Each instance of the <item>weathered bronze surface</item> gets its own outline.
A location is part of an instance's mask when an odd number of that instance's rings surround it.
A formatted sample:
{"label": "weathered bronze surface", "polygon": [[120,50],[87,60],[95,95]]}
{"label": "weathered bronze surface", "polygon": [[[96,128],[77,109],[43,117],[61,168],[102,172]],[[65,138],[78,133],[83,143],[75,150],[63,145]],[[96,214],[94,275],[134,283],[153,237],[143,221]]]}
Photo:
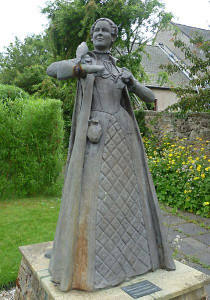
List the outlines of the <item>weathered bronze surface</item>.
{"label": "weathered bronze surface", "polygon": [[116,39],[118,30],[116,25],[109,19],[98,19],[92,27],[91,33],[95,51],[89,52],[86,44],[82,43],[78,48],[76,59],[56,62],[49,66],[47,70],[48,75],[55,77],[61,80],[75,76],[75,68],[81,65],[82,74],[77,70],[78,85],[72,124],[61,207],[49,268],[54,282],[59,283],[61,291],[76,289],[91,291],[101,288],[113,286],[132,276],[139,275],[160,268],[171,270],[175,268],[164,232],[156,194],[148,166],[144,148],[128,95],[128,90],[134,93],[144,101],[154,101],[154,95],[149,89],[141,85],[127,69],[116,67],[116,59],[112,57],[109,51],[112,44]]}

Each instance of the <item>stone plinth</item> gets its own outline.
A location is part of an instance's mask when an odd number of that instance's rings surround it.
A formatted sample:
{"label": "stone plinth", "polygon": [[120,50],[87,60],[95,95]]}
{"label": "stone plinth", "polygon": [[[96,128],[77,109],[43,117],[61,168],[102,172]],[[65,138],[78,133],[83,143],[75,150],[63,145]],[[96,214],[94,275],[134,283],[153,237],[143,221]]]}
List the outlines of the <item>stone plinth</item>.
{"label": "stone plinth", "polygon": [[32,300],[85,300],[131,300],[133,298],[123,291],[121,288],[141,281],[148,280],[163,290],[140,298],[138,299],[145,300],[156,299],[197,300],[206,299],[206,295],[204,289],[204,285],[210,281],[210,277],[188,266],[176,261],[176,271],[157,270],[134,278],[116,287],[105,289],[90,293],[86,292],[73,290],[67,293],[64,293],[60,291],[57,285],[51,282],[51,277],[48,271],[49,260],[44,257],[44,252],[52,246],[52,242],[38,244],[20,247],[20,251],[22,255],[22,259],[18,276],[15,296],[15,300],[23,299]]}

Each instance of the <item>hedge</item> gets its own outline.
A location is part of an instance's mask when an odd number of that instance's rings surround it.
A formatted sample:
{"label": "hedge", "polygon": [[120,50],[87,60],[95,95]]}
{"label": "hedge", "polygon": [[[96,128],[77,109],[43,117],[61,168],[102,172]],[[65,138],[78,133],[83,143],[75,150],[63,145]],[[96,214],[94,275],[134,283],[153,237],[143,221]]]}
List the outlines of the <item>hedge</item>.
{"label": "hedge", "polygon": [[9,99],[14,100],[18,98],[25,99],[29,97],[29,94],[27,93],[22,89],[16,86],[8,85],[6,85],[0,84],[0,99],[6,101]]}
{"label": "hedge", "polygon": [[60,188],[57,180],[63,165],[63,123],[61,106],[62,102],[58,100],[46,99],[47,100],[37,99],[16,99],[15,101],[9,100],[5,101],[0,99],[0,181],[0,197],[17,196],[31,196],[40,194],[44,195],[56,193]]}

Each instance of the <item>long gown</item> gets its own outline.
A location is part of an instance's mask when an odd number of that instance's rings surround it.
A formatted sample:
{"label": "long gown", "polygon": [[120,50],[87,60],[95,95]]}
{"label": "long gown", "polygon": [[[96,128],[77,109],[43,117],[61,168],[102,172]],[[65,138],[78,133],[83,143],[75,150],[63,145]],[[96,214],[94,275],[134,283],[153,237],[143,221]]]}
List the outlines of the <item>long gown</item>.
{"label": "long gown", "polygon": [[[148,168],[143,145],[127,94],[126,87],[119,75],[121,70],[115,66],[113,59],[101,60],[96,57],[94,62],[105,65],[105,71],[102,77],[88,76],[79,83],[74,115],[74,122],[71,137],[68,161],[59,220],[57,226],[50,266],[53,281],[60,284],[60,290],[79,289],[89,291],[116,285],[128,278],[161,268],[171,270],[175,268],[161,222],[161,218],[154,188]],[[98,134],[98,140],[92,140],[91,132]]]}

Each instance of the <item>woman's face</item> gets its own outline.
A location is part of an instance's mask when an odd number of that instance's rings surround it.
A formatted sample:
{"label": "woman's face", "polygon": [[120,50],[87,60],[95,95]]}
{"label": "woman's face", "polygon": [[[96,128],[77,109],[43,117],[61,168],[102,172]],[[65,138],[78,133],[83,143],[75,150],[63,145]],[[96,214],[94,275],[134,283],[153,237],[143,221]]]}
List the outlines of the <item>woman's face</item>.
{"label": "woman's face", "polygon": [[94,49],[96,50],[103,51],[107,51],[110,49],[112,41],[111,29],[111,25],[106,21],[98,21],[94,29],[93,37],[93,41]]}

